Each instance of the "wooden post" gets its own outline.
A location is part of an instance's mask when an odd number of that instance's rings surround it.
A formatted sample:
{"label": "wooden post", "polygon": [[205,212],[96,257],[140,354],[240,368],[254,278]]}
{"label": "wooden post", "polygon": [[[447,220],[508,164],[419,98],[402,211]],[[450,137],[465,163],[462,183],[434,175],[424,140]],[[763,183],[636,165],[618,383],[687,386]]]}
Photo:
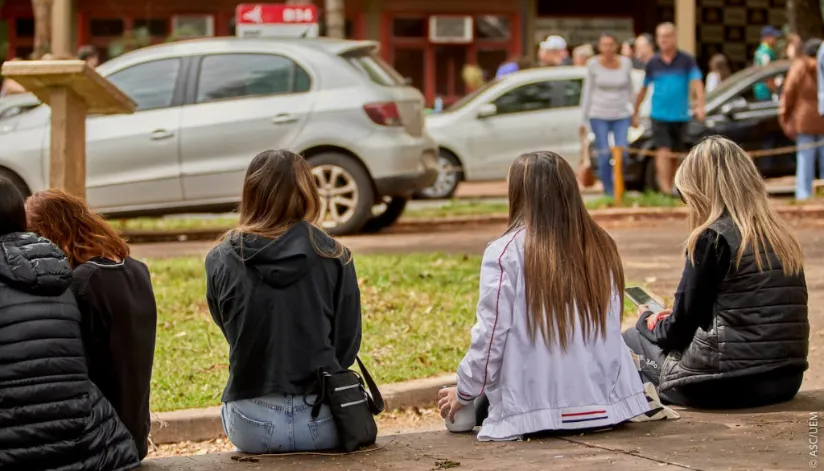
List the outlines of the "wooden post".
{"label": "wooden post", "polygon": [[325,11],[324,11],[326,26],[326,36],[332,38],[345,39],[345,19],[344,4],[343,0],[325,0]]}
{"label": "wooden post", "polygon": [[86,164],[85,160],[86,138],[86,114],[126,114],[134,112],[136,105],[130,98],[81,60],[59,60],[55,61],[10,61],[3,64],[2,74],[16,81],[29,92],[51,107],[50,161],[49,166],[49,184],[51,188],[63,190],[71,194],[84,198],[86,194]]}
{"label": "wooden post", "polygon": [[86,115],[88,107],[85,101],[69,88],[63,87],[56,87],[51,90],[51,98],[50,102],[51,110],[50,184],[51,188],[62,189],[68,193],[85,199],[86,191],[86,167],[85,163],[86,131]]}
{"label": "wooden post", "polygon": [[73,56],[73,50],[71,42],[72,22],[72,0],[54,0],[52,7],[51,18],[52,22],[51,27],[51,53],[57,58],[65,59]]}
{"label": "wooden post", "polygon": [[677,35],[678,45],[680,49],[694,55],[696,54],[696,6],[697,0],[675,0],[675,22],[677,30]]}
{"label": "wooden post", "polygon": [[613,164],[614,192],[614,201],[617,206],[621,206],[623,203],[623,198],[625,190],[623,168],[623,160],[624,148],[615,146],[611,148]]}

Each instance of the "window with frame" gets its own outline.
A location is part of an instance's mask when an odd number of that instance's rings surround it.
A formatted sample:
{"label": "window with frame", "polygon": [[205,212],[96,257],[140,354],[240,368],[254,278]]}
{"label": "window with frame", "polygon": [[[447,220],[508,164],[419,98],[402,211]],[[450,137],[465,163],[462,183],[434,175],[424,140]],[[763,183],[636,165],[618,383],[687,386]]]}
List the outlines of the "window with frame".
{"label": "window with frame", "polygon": [[135,65],[111,74],[107,79],[134,100],[139,111],[172,107],[175,90],[181,63],[181,59],[163,59]]}
{"label": "window with frame", "polygon": [[196,103],[203,103],[219,100],[256,96],[306,92],[310,89],[311,81],[308,73],[296,63],[287,57],[271,54],[251,54],[223,54],[206,56],[202,58],[197,90]]}
{"label": "window with frame", "polygon": [[502,95],[493,102],[496,106],[498,114],[510,114],[579,106],[582,89],[582,79],[569,79],[531,83],[521,86]]}

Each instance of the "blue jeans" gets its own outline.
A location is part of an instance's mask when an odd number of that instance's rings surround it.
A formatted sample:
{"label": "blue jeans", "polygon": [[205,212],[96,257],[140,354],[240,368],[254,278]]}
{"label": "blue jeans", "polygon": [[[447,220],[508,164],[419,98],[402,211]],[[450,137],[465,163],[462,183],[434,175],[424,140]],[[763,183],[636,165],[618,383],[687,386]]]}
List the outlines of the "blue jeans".
{"label": "blue jeans", "polygon": [[[816,148],[797,150],[796,175],[796,200],[803,200],[808,199],[813,196],[813,181],[815,177],[815,173],[816,155],[818,159],[819,172],[824,175],[824,148],[818,147]],[[810,145],[815,142],[824,139],[824,135],[799,134],[796,142],[798,146]]]}
{"label": "blue jeans", "polygon": [[[614,192],[612,161],[609,140],[609,133],[613,134],[614,145],[620,147],[628,148],[628,132],[631,120],[628,118],[613,120],[607,120],[592,118],[590,122],[591,129],[595,135],[595,144],[598,160],[598,167],[599,177],[604,187],[604,192],[609,196],[613,196]],[[626,163],[626,153],[624,159]]]}
{"label": "blue jeans", "polygon": [[252,454],[284,453],[288,452],[330,450],[339,446],[338,433],[329,407],[325,405],[321,407],[317,420],[313,421],[311,417],[311,406],[305,404],[315,402],[316,395],[308,395],[305,402],[303,396],[295,396],[274,394],[258,398],[234,401],[222,404],[221,417],[225,433],[239,451]]}

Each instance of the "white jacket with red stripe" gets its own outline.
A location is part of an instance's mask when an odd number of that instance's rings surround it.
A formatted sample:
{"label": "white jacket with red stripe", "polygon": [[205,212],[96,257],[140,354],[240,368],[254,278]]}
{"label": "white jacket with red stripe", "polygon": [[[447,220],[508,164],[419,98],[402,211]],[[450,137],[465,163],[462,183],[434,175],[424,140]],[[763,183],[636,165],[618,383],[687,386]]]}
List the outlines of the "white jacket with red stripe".
{"label": "white jacket with red stripe", "polygon": [[605,338],[596,335],[586,343],[579,324],[564,353],[556,344],[547,347],[540,336],[532,343],[527,325],[524,274],[524,231],[517,231],[506,235],[490,244],[485,252],[480,277],[480,295],[470,349],[458,368],[458,398],[464,404],[485,393],[490,403],[489,415],[478,434],[478,440],[513,440],[525,434],[542,431],[604,427],[624,422],[649,410],[639,375],[629,349],[623,341],[620,316],[623,307],[616,291],[608,319]]}

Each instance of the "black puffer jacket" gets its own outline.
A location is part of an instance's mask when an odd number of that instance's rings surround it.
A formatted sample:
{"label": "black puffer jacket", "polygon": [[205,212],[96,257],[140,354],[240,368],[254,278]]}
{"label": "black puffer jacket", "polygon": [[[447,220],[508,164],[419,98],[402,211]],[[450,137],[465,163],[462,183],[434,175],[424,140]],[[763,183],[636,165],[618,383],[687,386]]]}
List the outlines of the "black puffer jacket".
{"label": "black puffer jacket", "polygon": [[708,329],[698,329],[690,344],[683,352],[677,351],[670,352],[662,368],[660,389],[668,389],[718,379],[753,376],[778,370],[804,371],[809,366],[807,362],[809,331],[806,282],[803,273],[798,276],[785,276],[780,261],[769,247],[763,251],[770,263],[764,264],[763,271],[759,271],[752,248],[747,248],[738,268],[736,261],[741,242],[740,234],[729,217],[725,216],[712,225],[711,229],[728,244],[733,259],[721,284],[713,309],[713,320]]}
{"label": "black puffer jacket", "polygon": [[118,418],[113,408],[89,379],[80,328],[81,317],[70,289],[72,273],[64,254],[50,242],[35,235],[17,233],[0,237],[0,372],[0,467],[3,471],[68,470],[128,470],[139,466],[137,451],[133,440]]}

